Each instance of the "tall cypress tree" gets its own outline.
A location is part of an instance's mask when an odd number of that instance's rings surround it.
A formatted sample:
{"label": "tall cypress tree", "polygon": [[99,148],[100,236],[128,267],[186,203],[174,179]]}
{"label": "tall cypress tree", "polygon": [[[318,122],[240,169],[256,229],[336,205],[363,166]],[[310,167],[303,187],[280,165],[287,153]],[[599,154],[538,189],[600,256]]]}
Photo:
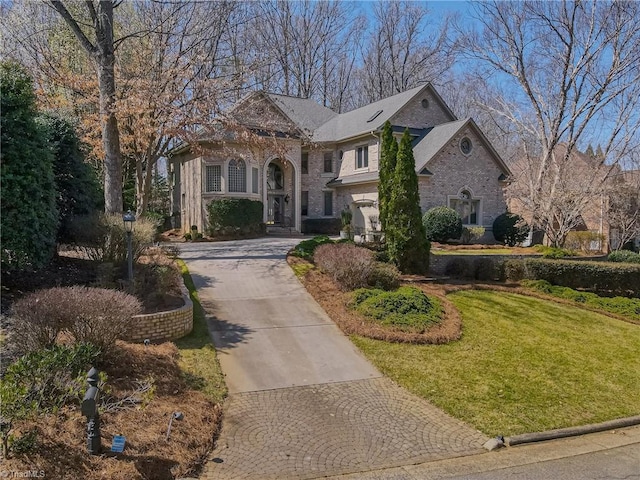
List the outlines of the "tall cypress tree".
{"label": "tall cypress tree", "polygon": [[391,196],[393,179],[395,172],[398,144],[393,134],[390,122],[388,120],[384,125],[382,133],[381,144],[381,150],[379,166],[378,201],[380,215],[379,218],[382,230],[386,232],[387,228],[387,215],[388,207]]}
{"label": "tall cypress tree", "polygon": [[413,155],[412,140],[408,130],[406,128],[398,149],[391,196],[386,212],[388,237],[387,246],[390,260],[397,265],[402,272],[406,273],[425,274],[429,264],[429,244],[421,217],[420,202],[418,190],[418,180],[415,168],[415,160]]}

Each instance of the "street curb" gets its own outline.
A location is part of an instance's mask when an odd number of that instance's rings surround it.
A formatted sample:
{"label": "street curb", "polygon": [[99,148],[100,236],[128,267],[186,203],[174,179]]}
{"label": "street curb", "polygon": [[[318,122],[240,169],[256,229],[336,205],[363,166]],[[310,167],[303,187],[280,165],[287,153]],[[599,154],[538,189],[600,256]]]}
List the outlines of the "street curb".
{"label": "street curb", "polygon": [[640,415],[636,416],[630,417],[595,424],[551,430],[544,432],[540,432],[517,435],[505,439],[505,444],[509,446],[514,446],[524,444],[575,436],[633,426],[640,425]]}

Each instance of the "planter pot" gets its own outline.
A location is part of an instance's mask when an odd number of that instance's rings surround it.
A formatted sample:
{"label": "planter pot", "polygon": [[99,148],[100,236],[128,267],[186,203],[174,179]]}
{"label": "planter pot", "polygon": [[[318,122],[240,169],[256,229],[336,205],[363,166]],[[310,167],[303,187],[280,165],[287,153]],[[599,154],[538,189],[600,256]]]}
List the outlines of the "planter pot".
{"label": "planter pot", "polygon": [[349,239],[349,232],[344,230],[341,230],[340,233],[340,239]]}

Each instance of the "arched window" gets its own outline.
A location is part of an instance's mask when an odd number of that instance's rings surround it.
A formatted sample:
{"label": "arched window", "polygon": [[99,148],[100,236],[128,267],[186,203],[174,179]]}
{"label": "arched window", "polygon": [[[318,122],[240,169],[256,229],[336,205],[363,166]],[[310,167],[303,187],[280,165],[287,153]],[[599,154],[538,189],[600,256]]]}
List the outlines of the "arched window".
{"label": "arched window", "polygon": [[274,163],[270,163],[268,169],[268,174],[267,185],[269,190],[284,190],[284,177],[282,169],[280,166]]}
{"label": "arched window", "polygon": [[480,199],[476,198],[473,198],[472,192],[466,188],[461,189],[456,197],[449,197],[449,207],[457,211],[461,217],[464,225],[480,225]]}
{"label": "arched window", "polygon": [[244,160],[239,159],[237,160],[233,159],[229,161],[228,168],[228,192],[246,192],[246,168]]}

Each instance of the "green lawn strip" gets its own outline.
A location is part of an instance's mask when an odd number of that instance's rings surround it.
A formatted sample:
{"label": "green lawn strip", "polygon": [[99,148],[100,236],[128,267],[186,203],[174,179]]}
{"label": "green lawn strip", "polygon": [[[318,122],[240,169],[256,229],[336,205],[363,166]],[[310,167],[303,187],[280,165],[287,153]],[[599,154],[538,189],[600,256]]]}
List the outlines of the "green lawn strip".
{"label": "green lawn strip", "polygon": [[221,403],[227,395],[227,390],[224,379],[215,350],[210,338],[204,311],[200,303],[197,292],[187,267],[183,261],[178,259],[177,261],[182,273],[183,278],[193,304],[193,329],[191,333],[175,342],[180,352],[180,365],[190,386],[201,391],[214,403]]}
{"label": "green lawn strip", "polygon": [[594,293],[577,291],[567,287],[555,286],[543,280],[530,280],[521,282],[524,287],[553,297],[565,299],[575,302],[579,305],[584,305],[603,312],[617,314],[636,322],[640,324],[640,299],[636,298],[616,297],[602,297]]}
{"label": "green lawn strip", "polygon": [[454,293],[449,297],[461,312],[463,319],[463,338],[459,341],[440,346],[395,344],[353,336],[353,341],[381,371],[412,392],[427,399],[450,414],[472,425],[489,436],[518,434],[588,424],[640,414],[640,327],[593,312],[521,295],[473,290]]}

